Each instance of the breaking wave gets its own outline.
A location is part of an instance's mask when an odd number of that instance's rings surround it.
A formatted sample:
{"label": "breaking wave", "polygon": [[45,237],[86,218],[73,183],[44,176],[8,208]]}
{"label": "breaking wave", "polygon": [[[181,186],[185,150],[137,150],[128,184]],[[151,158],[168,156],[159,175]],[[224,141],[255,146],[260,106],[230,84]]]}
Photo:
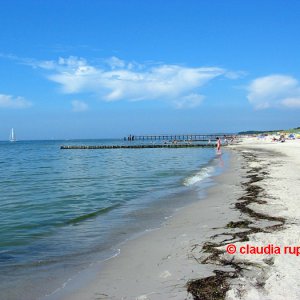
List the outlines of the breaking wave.
{"label": "breaking wave", "polygon": [[200,182],[209,177],[213,174],[215,168],[213,166],[209,166],[207,167],[203,167],[200,171],[195,174],[191,176],[186,178],[183,183],[186,186],[190,186]]}

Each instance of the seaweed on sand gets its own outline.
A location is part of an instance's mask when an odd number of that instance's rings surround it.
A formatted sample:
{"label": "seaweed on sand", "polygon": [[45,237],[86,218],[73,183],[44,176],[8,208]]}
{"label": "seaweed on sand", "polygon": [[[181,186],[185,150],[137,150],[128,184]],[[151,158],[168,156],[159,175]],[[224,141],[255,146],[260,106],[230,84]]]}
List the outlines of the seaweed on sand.
{"label": "seaweed on sand", "polygon": [[[242,228],[247,230],[238,232],[224,232],[213,236],[212,238],[227,235],[232,237],[218,243],[206,242],[202,248],[202,252],[209,253],[209,256],[201,260],[195,259],[203,264],[213,264],[217,266],[229,266],[234,270],[228,271],[214,270],[215,275],[203,278],[188,281],[186,285],[187,291],[192,295],[194,300],[224,300],[227,292],[230,288],[230,280],[239,276],[247,266],[258,267],[262,267],[253,263],[238,262],[234,261],[234,255],[231,260],[224,258],[223,253],[226,251],[217,248],[221,246],[225,246],[234,241],[244,242],[249,240],[248,235],[259,232],[268,232],[282,229],[285,223],[285,219],[280,217],[276,217],[255,211],[248,206],[253,203],[259,204],[263,204],[267,203],[265,190],[256,184],[263,180],[268,174],[265,168],[257,167],[243,167],[246,171],[246,182],[241,183],[244,193],[235,204],[235,208],[239,210],[243,215],[247,216],[247,220],[236,221],[231,221],[224,227],[227,231],[236,228]],[[264,227],[252,227],[255,220],[277,221],[277,224]],[[243,156],[246,162],[259,162],[254,153],[245,153]],[[264,282],[260,282],[256,288],[264,288]],[[267,264],[271,265],[271,261]]]}
{"label": "seaweed on sand", "polygon": [[224,299],[227,292],[229,288],[229,284],[227,281],[227,279],[230,275],[226,272],[214,270],[215,275],[200,279],[192,280],[187,283],[187,291],[192,294],[195,300],[220,300]]}

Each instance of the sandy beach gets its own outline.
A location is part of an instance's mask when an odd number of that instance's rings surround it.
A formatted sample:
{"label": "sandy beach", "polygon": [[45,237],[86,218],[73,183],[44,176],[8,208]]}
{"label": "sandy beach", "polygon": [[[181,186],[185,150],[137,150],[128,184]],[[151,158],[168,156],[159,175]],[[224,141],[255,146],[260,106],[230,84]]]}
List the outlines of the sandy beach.
{"label": "sandy beach", "polygon": [[[300,170],[300,141],[287,141],[283,143],[275,143],[268,140],[259,140],[251,138],[243,140],[240,144],[228,147],[231,153],[230,166],[225,172],[215,178],[217,184],[209,189],[205,198],[182,209],[164,223],[162,227],[149,232],[120,246],[120,255],[101,264],[96,264],[89,270],[72,279],[65,288],[45,299],[76,299],[80,300],[95,299],[137,299],[142,300],[153,299],[298,299],[300,295],[300,287],[297,279],[300,274],[299,256],[283,252],[285,246],[299,246],[299,229],[300,217],[298,203]],[[252,247],[280,247],[281,254],[269,254],[239,253],[247,246]],[[229,244],[235,245],[236,252],[229,255],[226,251]]]}
{"label": "sandy beach", "polygon": [[[258,221],[265,220],[274,221],[275,224],[261,226],[259,232],[248,235],[249,241],[238,242],[234,244],[239,249],[246,244],[253,246],[271,246],[276,247],[280,254],[234,254],[234,262],[245,268],[240,273],[236,281],[232,281],[231,289],[227,294],[227,299],[300,299],[300,292],[299,277],[300,273],[299,254],[299,231],[300,215],[299,200],[300,188],[299,184],[300,174],[300,140],[288,140],[283,143],[273,142],[269,139],[259,140],[253,138],[245,140],[236,148],[249,158],[245,161],[249,173],[255,173],[262,177],[252,184],[260,188],[256,201],[247,206],[259,215],[255,218],[251,218],[253,228]],[[226,254],[224,259],[230,259],[230,255]]]}
{"label": "sandy beach", "polygon": [[300,0],[250,0],[187,0],[143,0],[0,0],[0,223],[0,300],[300,300],[300,38]]}

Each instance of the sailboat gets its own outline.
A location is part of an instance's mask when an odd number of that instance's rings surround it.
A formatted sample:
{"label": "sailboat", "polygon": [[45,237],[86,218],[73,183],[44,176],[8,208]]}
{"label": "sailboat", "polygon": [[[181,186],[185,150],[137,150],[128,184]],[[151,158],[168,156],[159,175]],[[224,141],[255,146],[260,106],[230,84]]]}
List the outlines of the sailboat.
{"label": "sailboat", "polygon": [[11,131],[10,136],[9,138],[10,142],[15,142],[16,141],[15,132],[14,134],[14,130],[12,127]]}

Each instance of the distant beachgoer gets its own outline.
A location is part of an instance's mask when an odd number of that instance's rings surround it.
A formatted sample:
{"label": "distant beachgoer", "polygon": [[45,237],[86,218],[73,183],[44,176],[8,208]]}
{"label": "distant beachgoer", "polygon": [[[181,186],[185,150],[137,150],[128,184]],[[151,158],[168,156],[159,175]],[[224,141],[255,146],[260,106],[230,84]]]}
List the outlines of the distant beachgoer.
{"label": "distant beachgoer", "polygon": [[279,141],[281,142],[285,142],[285,136],[284,135],[280,135],[280,137]]}
{"label": "distant beachgoer", "polygon": [[228,136],[224,135],[224,144],[227,145],[228,145],[228,142],[227,137]]}
{"label": "distant beachgoer", "polygon": [[217,142],[217,152],[220,153],[221,149],[221,141],[219,137],[216,138]]}

